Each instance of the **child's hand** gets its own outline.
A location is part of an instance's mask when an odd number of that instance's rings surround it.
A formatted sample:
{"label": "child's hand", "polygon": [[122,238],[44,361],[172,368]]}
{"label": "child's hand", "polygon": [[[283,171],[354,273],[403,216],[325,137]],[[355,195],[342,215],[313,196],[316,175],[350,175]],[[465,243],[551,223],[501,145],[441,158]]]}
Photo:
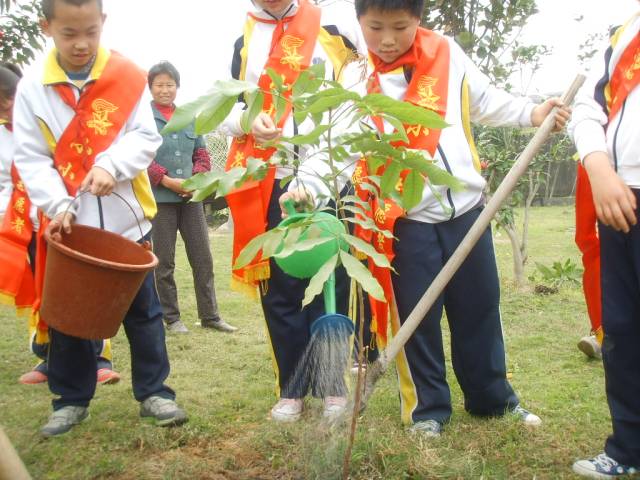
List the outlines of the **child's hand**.
{"label": "child's hand", "polygon": [[635,196],[631,190],[616,173],[611,166],[607,153],[602,152],[595,152],[586,156],[583,163],[587,171],[591,185],[597,216],[600,221],[618,231],[629,232],[631,226],[637,223],[636,211],[637,205]]}
{"label": "child's hand", "polygon": [[54,217],[50,222],[46,228],[46,233],[50,236],[54,237],[59,236],[59,231],[62,229],[67,234],[71,233],[71,226],[75,219],[75,217],[72,213],[68,212],[62,212]]}
{"label": "child's hand", "polygon": [[93,166],[81,184],[80,189],[82,192],[88,191],[96,196],[103,196],[110,195],[115,187],[116,181],[112,175],[104,169],[97,166]]}
{"label": "child's hand", "polygon": [[286,218],[289,213],[286,211],[285,202],[290,199],[296,206],[296,211],[306,211],[308,206],[313,209],[314,202],[312,194],[307,190],[302,187],[299,187],[295,190],[286,192],[280,196],[279,201],[282,213],[282,218]]}
{"label": "child's hand", "polygon": [[281,129],[277,128],[271,116],[264,112],[261,112],[255,119],[252,126],[251,132],[258,143],[264,143],[275,140],[281,135]]}
{"label": "child's hand", "polygon": [[184,179],[177,178],[173,178],[165,175],[161,181],[161,185],[167,188],[180,196],[184,198],[189,198],[192,196],[192,192],[188,190],[185,190],[182,186]]}
{"label": "child's hand", "polygon": [[555,126],[553,131],[557,132],[561,131],[569,120],[571,115],[571,109],[563,103],[561,99],[557,97],[553,97],[541,104],[536,106],[533,110],[531,116],[531,122],[534,127],[539,127],[555,106],[559,108],[555,113]]}

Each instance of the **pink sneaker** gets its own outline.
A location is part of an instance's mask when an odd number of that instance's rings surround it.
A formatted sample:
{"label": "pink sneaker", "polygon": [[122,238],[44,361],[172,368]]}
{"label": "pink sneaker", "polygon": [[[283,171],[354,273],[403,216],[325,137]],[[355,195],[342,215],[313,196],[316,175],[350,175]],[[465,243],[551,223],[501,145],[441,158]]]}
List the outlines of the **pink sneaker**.
{"label": "pink sneaker", "polygon": [[303,400],[299,399],[281,398],[274,406],[271,410],[271,419],[275,421],[284,422],[294,422],[300,419],[303,409]]}
{"label": "pink sneaker", "polygon": [[113,370],[106,368],[102,368],[97,370],[97,384],[114,384],[119,382],[121,378],[119,373]]}
{"label": "pink sneaker", "polygon": [[346,409],[347,403],[347,398],[345,397],[329,396],[324,399],[324,406],[323,417],[333,419],[340,417],[344,413]]}
{"label": "pink sneaker", "polygon": [[36,370],[32,370],[20,376],[19,383],[26,385],[33,385],[42,383],[47,382],[48,378],[46,374]]}

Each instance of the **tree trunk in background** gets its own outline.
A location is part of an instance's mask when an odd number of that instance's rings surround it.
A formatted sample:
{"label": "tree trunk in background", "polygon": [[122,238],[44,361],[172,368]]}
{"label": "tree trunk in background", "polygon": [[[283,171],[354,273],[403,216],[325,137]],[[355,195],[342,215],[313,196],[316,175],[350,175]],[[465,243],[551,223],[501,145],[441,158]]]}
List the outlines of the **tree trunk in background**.
{"label": "tree trunk in background", "polygon": [[501,225],[509,237],[511,243],[513,256],[514,276],[515,285],[519,289],[524,288],[526,281],[524,274],[524,260],[522,253],[521,246],[517,231],[514,225]]}

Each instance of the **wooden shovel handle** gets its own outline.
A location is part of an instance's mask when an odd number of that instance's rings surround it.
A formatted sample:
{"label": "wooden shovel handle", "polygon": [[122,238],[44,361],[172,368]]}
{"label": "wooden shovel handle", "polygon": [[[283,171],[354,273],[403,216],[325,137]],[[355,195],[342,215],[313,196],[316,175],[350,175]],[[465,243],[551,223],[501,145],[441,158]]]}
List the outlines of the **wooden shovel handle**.
{"label": "wooden shovel handle", "polygon": [[31,477],[23,463],[19,457],[13,446],[1,427],[0,428],[0,480],[31,480]]}

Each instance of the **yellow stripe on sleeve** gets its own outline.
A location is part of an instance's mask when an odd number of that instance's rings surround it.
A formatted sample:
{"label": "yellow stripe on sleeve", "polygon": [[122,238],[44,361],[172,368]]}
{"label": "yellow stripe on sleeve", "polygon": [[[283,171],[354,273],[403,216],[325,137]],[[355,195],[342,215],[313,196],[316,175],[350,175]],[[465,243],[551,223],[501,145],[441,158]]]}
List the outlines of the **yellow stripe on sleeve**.
{"label": "yellow stripe on sleeve", "polygon": [[136,176],[132,181],[132,187],[134,195],[142,209],[145,217],[150,220],[154,218],[157,212],[157,205],[151,188],[151,184],[146,169]]}
{"label": "yellow stripe on sleeve", "polygon": [[470,117],[470,97],[468,84],[466,76],[463,81],[461,96],[461,104],[462,124],[466,139],[472,155],[474,168],[479,172],[481,171],[481,163],[475,142],[473,136]]}

